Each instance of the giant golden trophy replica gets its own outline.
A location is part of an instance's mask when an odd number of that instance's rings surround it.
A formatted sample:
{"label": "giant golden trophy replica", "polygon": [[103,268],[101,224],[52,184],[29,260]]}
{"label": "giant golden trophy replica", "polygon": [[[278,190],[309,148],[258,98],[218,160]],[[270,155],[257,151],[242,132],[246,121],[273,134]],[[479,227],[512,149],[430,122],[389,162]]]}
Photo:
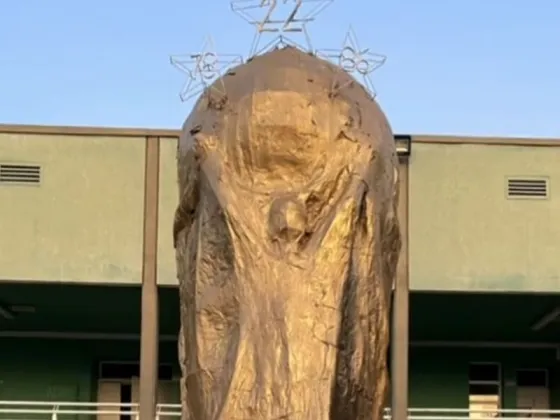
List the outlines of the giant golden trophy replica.
{"label": "giant golden trophy replica", "polygon": [[180,357],[182,370],[183,419],[197,420],[327,420],[382,419],[388,388],[387,360],[390,296],[401,244],[396,213],[398,196],[397,159],[393,136],[387,120],[370,93],[340,67],[297,48],[287,47],[262,54],[231,70],[204,91],[184,125],[178,148],[180,203],[176,213],[174,230],[181,303]]}

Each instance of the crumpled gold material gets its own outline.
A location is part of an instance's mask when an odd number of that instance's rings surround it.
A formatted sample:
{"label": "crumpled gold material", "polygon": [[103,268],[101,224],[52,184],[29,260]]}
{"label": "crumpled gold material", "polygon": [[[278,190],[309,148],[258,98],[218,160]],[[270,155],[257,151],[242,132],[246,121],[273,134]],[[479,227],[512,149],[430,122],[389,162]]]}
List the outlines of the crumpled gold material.
{"label": "crumpled gold material", "polygon": [[174,229],[181,303],[181,346],[183,417],[193,420],[273,420],[382,419],[388,386],[387,364],[390,294],[400,248],[400,239],[396,212],[398,196],[397,158],[391,129],[382,111],[370,95],[343,70],[327,62],[293,48],[272,51],[234,69],[219,82],[224,91],[210,89],[202,96],[184,125],[178,148],[180,199]]}

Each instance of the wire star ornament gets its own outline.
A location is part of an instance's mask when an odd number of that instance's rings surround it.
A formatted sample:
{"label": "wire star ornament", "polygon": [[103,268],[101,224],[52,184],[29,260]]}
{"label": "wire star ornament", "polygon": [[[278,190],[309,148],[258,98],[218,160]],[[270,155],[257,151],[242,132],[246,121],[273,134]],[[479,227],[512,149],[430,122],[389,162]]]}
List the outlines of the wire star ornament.
{"label": "wire star ornament", "polygon": [[[363,49],[359,47],[358,40],[351,26],[347,31],[342,48],[338,50],[329,49],[317,50],[316,55],[331,61],[350,74],[361,76],[362,83],[371,96],[375,98],[376,92],[372,81],[370,75],[386,62],[386,56],[371,52],[369,48]],[[341,84],[336,79],[333,83],[333,93],[347,87],[352,81]]]}
{"label": "wire star ornament", "polygon": [[185,102],[201,93],[209,88],[224,96],[226,95],[225,88],[223,82],[216,84],[213,83],[230,69],[230,68],[243,63],[243,58],[241,55],[229,54],[216,54],[213,41],[211,37],[207,37],[200,51],[196,53],[172,56],[169,58],[172,65],[182,72],[188,77],[179,95],[181,100]]}
{"label": "wire star ornament", "polygon": [[[307,30],[307,24],[314,21],[316,16],[328,7],[335,0],[231,0],[231,9],[256,29],[255,35],[251,46],[250,57],[268,50],[274,47],[290,45],[297,47],[303,50],[313,51],[309,34]],[[264,33],[276,33],[276,37],[262,48],[259,47],[261,39]],[[306,46],[302,46],[286,35],[289,33],[298,33],[303,34]]]}

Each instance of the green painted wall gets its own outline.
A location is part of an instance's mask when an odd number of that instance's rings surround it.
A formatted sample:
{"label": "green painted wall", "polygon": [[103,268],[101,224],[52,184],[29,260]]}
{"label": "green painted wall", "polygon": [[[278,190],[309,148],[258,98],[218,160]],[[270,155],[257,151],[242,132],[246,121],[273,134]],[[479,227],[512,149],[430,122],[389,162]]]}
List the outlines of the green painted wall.
{"label": "green painted wall", "polygon": [[[560,175],[560,148],[415,143],[410,161],[409,174],[409,250],[411,285],[416,290],[560,291],[560,268],[555,245],[560,242],[560,195],[556,194],[555,183]],[[0,162],[41,164],[42,168],[42,184],[37,187],[0,186],[0,202],[11,204],[0,208],[0,220],[10,221],[0,225],[0,280],[24,280],[108,283],[139,283],[141,274],[144,169],[144,137],[27,135],[0,133]],[[160,285],[176,284],[174,253],[171,234],[173,216],[178,198],[176,163],[177,138],[161,138],[158,272]],[[550,179],[551,197],[546,200],[506,200],[505,194],[507,176],[546,176]]]}
{"label": "green painted wall", "polygon": [[[0,185],[0,202],[11,204],[0,208],[0,220],[11,221],[0,225],[0,280],[65,281],[99,283],[139,283],[141,278],[145,141],[143,137],[72,136],[6,134],[0,132],[0,163],[39,164],[42,168],[42,181],[40,186]],[[176,285],[175,256],[172,240],[172,222],[178,199],[176,160],[177,138],[161,138],[158,256],[158,283],[164,285]]]}
{"label": "green painted wall", "polygon": [[144,170],[145,141],[141,138],[89,136],[14,135],[0,133],[0,163],[39,164],[42,168],[42,180],[39,186],[0,185],[0,217],[0,280],[71,281],[101,283],[139,283],[141,276]]}
{"label": "green painted wall", "polygon": [[[28,339],[0,338],[0,400],[75,401],[96,401],[97,370],[99,361],[139,361],[139,342],[131,341],[107,341]],[[178,369],[175,343],[160,343],[160,363],[171,363]]]}
{"label": "green painted wall", "polygon": [[[416,290],[542,291],[555,292],[560,290],[560,261],[558,257],[558,244],[560,240],[560,197],[556,185],[560,178],[560,148],[416,143],[413,148],[409,171],[409,250],[411,287]],[[551,195],[549,199],[534,200],[506,199],[506,179],[511,176],[532,177],[549,177]]]}
{"label": "green painted wall", "polygon": [[158,283],[162,285],[177,285],[175,254],[172,231],[173,225],[174,215],[178,202],[179,195],[176,154],[177,154],[177,138],[162,138],[160,143],[160,173],[159,184],[160,188],[159,195],[158,254]]}
{"label": "green painted wall", "polygon": [[496,362],[501,363],[502,367],[503,390],[502,401],[504,408],[515,408],[515,386],[508,386],[507,382],[515,380],[515,370],[526,368],[550,368],[551,394],[551,409],[560,409],[560,361],[556,359],[556,352],[550,349],[542,350],[495,349],[421,348],[412,348],[410,352],[410,406],[421,408],[435,407],[452,408],[468,408],[468,374],[469,364],[473,362]]}

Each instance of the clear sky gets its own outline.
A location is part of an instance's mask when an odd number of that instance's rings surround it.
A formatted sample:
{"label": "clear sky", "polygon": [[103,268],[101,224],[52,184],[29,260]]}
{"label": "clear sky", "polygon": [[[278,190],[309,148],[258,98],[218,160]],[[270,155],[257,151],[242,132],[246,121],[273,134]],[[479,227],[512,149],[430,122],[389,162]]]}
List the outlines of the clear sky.
{"label": "clear sky", "polygon": [[[448,134],[560,137],[560,0],[336,0],[309,28],[315,48],[337,48],[342,44],[348,25],[352,24],[362,47],[367,47],[388,57],[385,65],[372,75],[379,100],[397,133]],[[218,52],[248,54],[254,30],[230,10],[228,0],[0,0],[0,123],[179,128],[193,104],[179,101],[178,94],[186,77],[169,64],[169,55],[199,50],[207,33],[212,35]]]}

